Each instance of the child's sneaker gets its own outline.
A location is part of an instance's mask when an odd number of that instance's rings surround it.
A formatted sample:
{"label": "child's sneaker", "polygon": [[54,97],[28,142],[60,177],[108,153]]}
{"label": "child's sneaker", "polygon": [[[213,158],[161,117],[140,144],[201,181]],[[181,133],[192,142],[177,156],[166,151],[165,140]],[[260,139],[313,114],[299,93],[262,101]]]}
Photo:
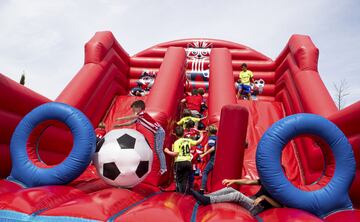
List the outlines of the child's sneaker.
{"label": "child's sneaker", "polygon": [[249,210],[252,215],[255,216],[260,213],[264,210],[264,207],[259,204],[255,206]]}

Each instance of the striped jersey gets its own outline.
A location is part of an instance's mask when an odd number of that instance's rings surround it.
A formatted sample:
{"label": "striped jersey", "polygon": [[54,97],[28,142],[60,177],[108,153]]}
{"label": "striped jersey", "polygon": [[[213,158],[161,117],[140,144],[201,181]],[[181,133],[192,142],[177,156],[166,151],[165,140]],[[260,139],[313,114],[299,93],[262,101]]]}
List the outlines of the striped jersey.
{"label": "striped jersey", "polygon": [[161,125],[154,120],[149,114],[143,111],[139,113],[136,122],[142,125],[147,129],[151,131],[151,132],[155,134],[157,131],[161,126]]}

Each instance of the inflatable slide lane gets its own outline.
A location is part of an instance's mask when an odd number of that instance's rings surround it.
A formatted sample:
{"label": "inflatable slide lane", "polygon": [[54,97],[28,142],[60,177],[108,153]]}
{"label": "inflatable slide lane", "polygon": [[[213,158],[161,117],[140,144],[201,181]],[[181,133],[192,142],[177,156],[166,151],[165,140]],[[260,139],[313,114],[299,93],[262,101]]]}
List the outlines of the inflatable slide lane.
{"label": "inflatable slide lane", "polygon": [[[360,192],[360,101],[342,110],[337,110],[317,71],[318,51],[308,36],[293,35],[280,55],[274,60],[244,45],[222,40],[199,38],[178,40],[162,43],[130,56],[117,41],[111,32],[98,32],[85,46],[85,56],[84,65],[54,101],[40,95],[0,74],[0,221],[71,221],[75,222],[96,221],[187,221],[219,222],[223,221],[360,221]],[[174,159],[168,155],[161,155],[164,148],[171,148],[175,140],[174,129],[184,113],[184,99],[193,93],[194,89],[202,89],[204,108],[199,125],[201,129],[214,124],[218,129],[214,167],[207,179],[207,193],[223,189],[222,179],[261,179],[262,186],[284,207],[268,209],[255,216],[237,203],[218,203],[204,206],[198,203],[192,196],[176,192]],[[250,86],[249,96],[239,91],[239,75],[244,62],[252,72],[254,81]],[[194,190],[198,189],[208,158],[198,158],[194,171]],[[233,188],[249,196],[253,195],[259,190],[259,186],[240,185]],[[202,153],[208,137],[206,133],[205,138],[197,147],[195,155]]]}

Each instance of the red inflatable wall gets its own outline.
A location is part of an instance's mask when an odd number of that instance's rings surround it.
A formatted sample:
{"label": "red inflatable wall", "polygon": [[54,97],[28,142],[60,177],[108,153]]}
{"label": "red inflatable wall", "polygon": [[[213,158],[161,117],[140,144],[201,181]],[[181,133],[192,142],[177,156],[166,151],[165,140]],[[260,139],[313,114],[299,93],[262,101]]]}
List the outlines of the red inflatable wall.
{"label": "red inflatable wall", "polygon": [[231,55],[228,49],[222,48],[217,48],[212,50],[210,57],[211,64],[210,69],[210,87],[209,85],[208,120],[209,124],[219,123],[221,110],[224,105],[236,104],[236,94],[234,85],[233,74],[232,76],[233,71],[231,61]]}
{"label": "red inflatable wall", "polygon": [[59,102],[63,102],[73,106],[79,109],[87,115],[95,126],[100,121],[116,95],[123,95],[128,93],[129,85],[129,80],[128,76],[130,57],[118,43],[115,39],[111,32],[98,32],[85,46],[85,61],[84,65],[55,101]]}
{"label": "red inflatable wall", "polygon": [[12,80],[1,74],[0,75],[0,124],[1,122],[0,131],[0,178],[6,177],[10,171],[11,165],[9,149],[9,145],[12,134],[15,128],[24,115],[25,115],[29,112],[34,108],[42,104],[50,101],[50,100],[27,88]]}
{"label": "red inflatable wall", "polygon": [[[293,35],[290,39],[287,45],[274,62],[276,66],[275,75],[275,98],[283,103],[286,115],[304,112],[318,114],[326,117],[337,111],[337,109],[332,99],[322,81],[317,71],[318,51],[308,36]],[[323,155],[318,147],[315,146],[311,139],[305,138],[295,139],[296,149],[299,155],[301,172],[306,184],[310,184],[318,179],[322,172],[323,166]]]}
{"label": "red inflatable wall", "polygon": [[360,101],[348,107],[335,113],[328,118],[337,125],[344,133],[348,138],[353,148],[354,153],[356,161],[356,175],[350,190],[350,195],[352,198],[353,203],[358,209],[360,206],[360,193],[359,189],[360,183],[360,114],[359,116],[360,110]]}
{"label": "red inflatable wall", "polygon": [[221,119],[219,125],[218,138],[217,145],[215,162],[213,171],[210,183],[211,186],[209,190],[214,191],[218,190],[224,187],[222,183],[222,179],[234,179],[241,178],[242,174],[243,161],[246,137],[248,122],[248,116],[249,114],[246,108],[239,105],[227,105],[222,108],[221,113]]}

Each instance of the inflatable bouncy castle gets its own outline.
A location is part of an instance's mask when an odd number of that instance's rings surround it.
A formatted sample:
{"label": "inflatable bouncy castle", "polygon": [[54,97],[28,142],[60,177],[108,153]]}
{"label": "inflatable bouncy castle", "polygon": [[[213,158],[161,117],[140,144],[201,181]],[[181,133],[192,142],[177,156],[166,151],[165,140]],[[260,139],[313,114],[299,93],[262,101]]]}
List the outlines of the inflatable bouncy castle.
{"label": "inflatable bouncy castle", "polygon": [[[360,191],[360,101],[342,110],[338,110],[322,81],[318,72],[318,59],[319,51],[308,36],[293,35],[275,61],[244,45],[222,40],[200,38],[178,40],[159,44],[131,56],[120,45],[111,32],[98,32],[85,46],[85,58],[83,66],[57,98],[53,101],[19,84],[0,74],[0,221],[167,221],[346,221],[360,221]],[[170,148],[175,139],[172,132],[182,112],[181,100],[193,89],[204,88],[207,108],[203,125],[215,125],[219,128],[214,168],[208,179],[208,192],[222,188],[222,180],[241,178],[255,179],[260,178],[264,187],[284,207],[267,209],[254,217],[237,203],[220,203],[203,206],[198,204],[192,196],[174,192],[173,159],[167,156],[167,172],[162,175],[158,174],[160,166],[158,157],[154,155],[133,163],[134,183],[128,188],[113,187],[101,178],[91,160],[98,150],[94,130],[103,121],[107,133],[113,129],[117,118],[131,113],[130,105],[136,100],[141,99],[146,103],[146,110],[165,130],[165,146]],[[261,91],[250,100],[238,98],[235,85],[243,62],[254,74],[255,80],[262,80]],[[139,141],[126,132],[113,141],[126,140],[123,149],[137,149],[137,142],[154,149],[154,138],[149,130],[139,124],[131,127]],[[117,164],[103,164],[103,177],[116,179],[122,171]],[[249,196],[256,193],[259,186],[243,186],[233,187]],[[116,173],[105,174],[105,169],[113,169]]]}

